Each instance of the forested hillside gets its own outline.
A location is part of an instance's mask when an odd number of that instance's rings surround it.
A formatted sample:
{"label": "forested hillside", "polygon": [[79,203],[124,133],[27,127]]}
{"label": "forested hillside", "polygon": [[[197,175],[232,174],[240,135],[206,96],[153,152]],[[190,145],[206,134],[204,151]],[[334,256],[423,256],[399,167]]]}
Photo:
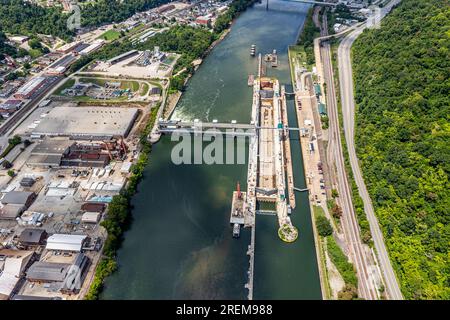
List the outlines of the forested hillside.
{"label": "forested hillside", "polygon": [[37,33],[44,34],[49,34],[60,37],[64,39],[68,39],[74,34],[67,29],[66,23],[68,15],[62,13],[59,8],[45,8],[19,0],[0,0],[0,25],[5,33],[19,34],[24,35],[32,35]]}
{"label": "forested hillside", "polygon": [[[56,7],[43,7],[20,0],[0,0],[0,24],[4,32],[26,35],[32,35],[37,33],[54,35],[66,40],[70,39],[75,34],[67,28],[67,20],[70,14],[62,13],[61,9]],[[115,0],[99,0],[90,4],[81,4],[81,20],[82,26],[97,26],[107,23],[123,21],[137,12],[144,11],[168,2],[170,0],[129,0],[125,1]]]}
{"label": "forested hillside", "polygon": [[0,29],[0,60],[3,59],[5,54],[10,55],[15,55],[16,53],[16,49],[13,47],[5,43],[7,40],[7,39],[3,32]]}
{"label": "forested hillside", "polygon": [[381,29],[366,31],[356,42],[353,49],[353,56],[356,98],[358,108],[356,117],[357,125],[357,150],[366,182],[385,236],[386,243],[404,294],[406,299],[450,299],[450,186],[449,182],[450,164],[450,78],[450,5],[448,0],[403,0],[399,7],[383,20]]}

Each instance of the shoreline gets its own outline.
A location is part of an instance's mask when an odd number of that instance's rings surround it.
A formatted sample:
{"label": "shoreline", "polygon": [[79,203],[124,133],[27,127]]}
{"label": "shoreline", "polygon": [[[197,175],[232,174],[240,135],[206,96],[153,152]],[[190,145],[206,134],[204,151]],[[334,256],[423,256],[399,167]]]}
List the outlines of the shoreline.
{"label": "shoreline", "polygon": [[[108,255],[103,254],[99,260],[95,269],[92,281],[89,283],[87,292],[82,299],[85,300],[98,300],[100,295],[103,291],[106,278],[113,274],[117,269],[116,251],[119,249],[123,240],[123,233],[129,228],[132,217],[132,209],[130,204],[131,198],[135,195],[137,187],[143,177],[144,168],[148,165],[152,144],[147,140],[147,136],[150,134],[155,123],[159,108],[157,108],[151,113],[147,124],[141,135],[141,151],[135,166],[137,167],[136,171],[129,179],[125,187],[125,191],[115,198],[126,201],[126,205],[127,215],[124,221],[119,221],[119,229],[120,231],[118,235],[112,235],[107,229],[107,239],[102,249],[105,253],[105,247],[108,241],[113,242],[112,252]],[[207,49],[201,57],[201,62],[195,68],[193,73],[188,75],[185,81],[185,86],[189,79],[193,76],[204,60],[211,52],[230,32],[235,20],[239,17],[241,12],[239,12],[230,22],[228,27],[221,34]],[[171,115],[176,109],[176,107],[183,94],[183,92],[178,96],[175,104],[170,112]],[[164,114],[166,100],[161,107]],[[118,239],[111,239],[113,237],[117,237]],[[169,90],[169,85],[166,89]],[[242,12],[248,8],[246,7]]]}

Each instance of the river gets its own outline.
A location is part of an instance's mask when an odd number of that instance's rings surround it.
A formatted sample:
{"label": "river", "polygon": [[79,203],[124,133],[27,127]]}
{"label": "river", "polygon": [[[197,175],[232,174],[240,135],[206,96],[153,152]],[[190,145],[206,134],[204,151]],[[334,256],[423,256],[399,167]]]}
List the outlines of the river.
{"label": "river", "polygon": [[[250,230],[241,229],[241,237],[233,240],[229,223],[232,193],[238,180],[244,190],[247,171],[247,164],[223,165],[174,165],[171,160],[171,152],[174,145],[166,135],[154,146],[144,177],[133,200],[133,222],[117,255],[119,270],[107,279],[101,299],[247,299],[247,290],[243,287],[247,281],[248,259],[246,252],[250,239]],[[233,24],[230,34],[213,50],[190,80],[187,88],[174,113],[173,118],[228,121],[249,122],[252,97],[252,91],[247,85],[247,75],[256,72],[257,59],[249,56],[250,44],[256,44],[258,52],[266,53],[276,49],[279,54],[280,67],[268,70],[269,75],[277,76],[282,84],[290,84],[289,68],[287,58],[287,46],[295,42],[299,28],[303,24],[309,5],[274,0],[270,2],[271,9],[266,12],[264,4],[258,4],[244,12]],[[291,217],[300,232],[299,239],[293,244],[285,244],[277,237],[277,222],[274,216],[257,216],[255,256],[254,299],[321,299],[321,293],[307,193],[297,193],[297,206]],[[298,134],[291,133],[295,183],[297,187],[305,187]],[[293,102],[288,101],[290,126],[297,126]]]}

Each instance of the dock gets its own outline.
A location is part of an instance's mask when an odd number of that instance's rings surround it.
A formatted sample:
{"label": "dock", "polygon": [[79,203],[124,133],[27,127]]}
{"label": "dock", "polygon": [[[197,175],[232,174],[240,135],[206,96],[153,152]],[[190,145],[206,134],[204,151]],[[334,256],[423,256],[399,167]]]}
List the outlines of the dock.
{"label": "dock", "polygon": [[[292,163],[290,142],[289,131],[285,131],[283,136],[284,140],[285,158],[285,166],[287,174],[287,184],[288,188],[289,204],[292,209],[295,209],[296,205],[294,187],[294,180]],[[288,119],[287,108],[285,87],[282,85],[281,92],[281,97],[282,101],[281,106],[281,111],[284,124],[288,125]]]}

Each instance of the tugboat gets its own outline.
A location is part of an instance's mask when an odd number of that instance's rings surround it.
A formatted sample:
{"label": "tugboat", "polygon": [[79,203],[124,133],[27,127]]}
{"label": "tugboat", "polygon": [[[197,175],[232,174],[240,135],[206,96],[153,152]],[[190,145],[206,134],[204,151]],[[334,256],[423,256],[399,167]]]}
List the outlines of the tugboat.
{"label": "tugboat", "polygon": [[250,55],[253,57],[255,57],[256,53],[256,45],[254,44],[252,44],[250,50]]}
{"label": "tugboat", "polygon": [[234,223],[233,228],[233,238],[239,238],[240,236],[240,225],[238,223]]}

